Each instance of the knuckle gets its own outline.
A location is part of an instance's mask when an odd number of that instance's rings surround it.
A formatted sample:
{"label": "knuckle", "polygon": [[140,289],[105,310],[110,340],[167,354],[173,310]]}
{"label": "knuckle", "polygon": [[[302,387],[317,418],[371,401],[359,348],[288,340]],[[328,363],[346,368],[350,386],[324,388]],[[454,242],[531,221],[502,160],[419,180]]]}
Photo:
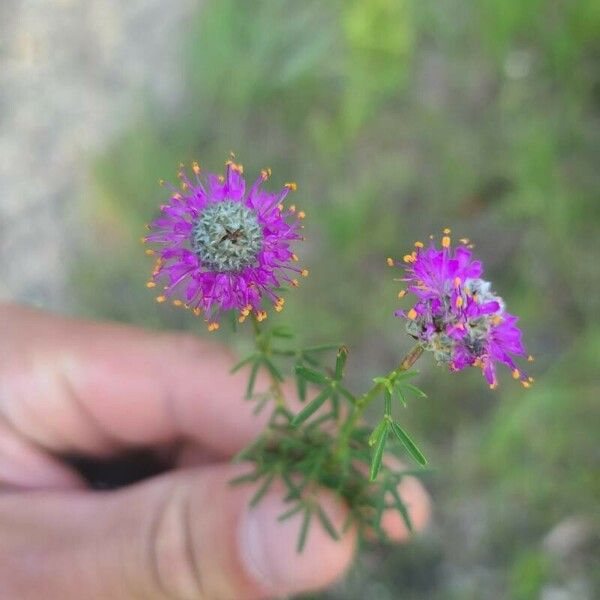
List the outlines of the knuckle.
{"label": "knuckle", "polygon": [[190,498],[189,487],[183,484],[169,489],[166,497],[158,507],[150,534],[149,566],[154,584],[164,598],[171,600],[200,600],[205,598],[202,582],[200,558],[193,545],[190,526]]}

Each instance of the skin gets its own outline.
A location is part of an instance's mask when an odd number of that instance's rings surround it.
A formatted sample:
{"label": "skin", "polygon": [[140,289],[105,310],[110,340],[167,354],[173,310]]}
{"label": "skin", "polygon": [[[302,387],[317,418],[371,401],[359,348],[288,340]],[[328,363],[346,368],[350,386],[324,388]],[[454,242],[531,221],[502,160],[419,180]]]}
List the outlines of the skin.
{"label": "skin", "polygon": [[[322,588],[340,577],[351,563],[357,540],[352,530],[336,543],[319,526],[312,527],[304,554],[294,552],[300,517],[276,523],[284,505],[276,488],[252,511],[247,505],[253,486],[230,486],[228,482],[245,468],[229,464],[229,457],[256,437],[266,418],[252,416],[250,403],[242,401],[247,373],[229,374],[234,358],[217,343],[185,334],[150,332],[123,325],[87,322],[59,317],[13,305],[0,305],[0,598],[60,600],[79,599],[203,599],[248,600],[277,597]],[[150,447],[174,457],[172,469],[163,474],[114,491],[92,491],[63,458],[67,453],[106,459],[137,447]],[[418,481],[408,478],[400,487],[417,530],[424,528],[430,513],[429,498]],[[334,525],[341,526],[346,510],[329,492],[322,491],[323,504]],[[386,515],[386,527],[394,540],[405,541],[409,535],[398,517]]]}

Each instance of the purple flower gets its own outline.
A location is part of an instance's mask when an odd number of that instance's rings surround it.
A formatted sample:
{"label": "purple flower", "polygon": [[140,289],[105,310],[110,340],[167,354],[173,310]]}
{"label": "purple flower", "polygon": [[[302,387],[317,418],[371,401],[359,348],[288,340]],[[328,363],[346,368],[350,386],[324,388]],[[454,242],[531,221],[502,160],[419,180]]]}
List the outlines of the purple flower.
{"label": "purple flower", "polygon": [[253,312],[259,321],[267,317],[262,303],[271,302],[277,312],[283,308],[284,300],[276,291],[284,284],[298,285],[296,274],[307,276],[309,272],[293,265],[298,259],[290,248],[290,243],[303,238],[299,233],[304,213],[291,206],[284,208],[283,202],[289,192],[296,190],[296,184],[288,183],[277,193],[266,192],[261,186],[271,175],[270,169],[263,170],[248,191],[243,176],[243,166],[228,160],[225,177],[209,173],[202,181],[198,163],[193,162],[194,182],[190,180],[180,164],[181,191],[167,183],[172,195],[161,208],[161,215],[147,227],[151,232],[143,240],[160,245],[159,249],[146,251],[157,258],[148,288],[164,285],[164,291],[156,298],[159,303],[173,297],[173,305],[187,307],[197,315],[203,314],[210,330],[218,329],[221,313],[230,310],[238,310],[240,323]]}
{"label": "purple flower", "polygon": [[[524,387],[529,387],[534,379],[527,376],[517,365],[512,356],[526,356],[516,317],[506,312],[503,300],[492,290],[490,282],[482,279],[483,267],[481,262],[473,259],[469,240],[463,238],[459,247],[451,248],[450,229],[445,229],[441,249],[437,249],[433,240],[427,249],[422,242],[415,242],[415,251],[404,256],[406,289],[399,292],[399,297],[404,297],[408,291],[417,297],[417,302],[407,311],[399,310],[394,314],[405,319],[408,333],[420,342],[425,349],[432,351],[437,362],[446,365],[453,371],[461,370],[468,366],[480,367],[491,388],[497,387],[495,363],[502,362],[510,368],[515,379],[519,379]],[[395,262],[388,258],[388,265],[393,266]]]}

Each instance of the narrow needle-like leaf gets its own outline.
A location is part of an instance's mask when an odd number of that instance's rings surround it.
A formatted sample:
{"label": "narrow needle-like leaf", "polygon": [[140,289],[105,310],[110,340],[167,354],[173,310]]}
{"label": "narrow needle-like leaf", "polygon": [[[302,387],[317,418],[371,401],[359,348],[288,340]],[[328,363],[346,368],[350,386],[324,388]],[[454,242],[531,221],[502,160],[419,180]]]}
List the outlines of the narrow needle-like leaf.
{"label": "narrow needle-like leaf", "polygon": [[335,528],[331,522],[329,518],[323,509],[319,504],[317,507],[317,515],[320,521],[327,533],[336,541],[340,538]]}
{"label": "narrow needle-like leaf", "polygon": [[406,449],[417,462],[422,465],[426,465],[428,461],[404,429],[401,428],[395,421],[392,425],[392,430],[396,436]]}
{"label": "narrow needle-like leaf", "polygon": [[370,473],[371,482],[375,480],[379,472],[381,465],[389,429],[388,430],[389,420],[384,420],[384,427],[376,443],[371,462]]}
{"label": "narrow needle-like leaf", "polygon": [[297,552],[300,553],[302,552],[305,546],[309,528],[312,515],[312,510],[308,507],[306,507],[304,512],[303,519],[297,545]]}
{"label": "narrow needle-like leaf", "polygon": [[310,382],[322,384],[328,383],[329,379],[324,375],[313,369],[302,365],[296,365],[295,370],[296,374]]}
{"label": "narrow needle-like leaf", "polygon": [[326,388],[314,399],[305,406],[302,411],[295,416],[292,420],[292,426],[297,426],[305,421],[320,408],[331,394],[331,388]]}

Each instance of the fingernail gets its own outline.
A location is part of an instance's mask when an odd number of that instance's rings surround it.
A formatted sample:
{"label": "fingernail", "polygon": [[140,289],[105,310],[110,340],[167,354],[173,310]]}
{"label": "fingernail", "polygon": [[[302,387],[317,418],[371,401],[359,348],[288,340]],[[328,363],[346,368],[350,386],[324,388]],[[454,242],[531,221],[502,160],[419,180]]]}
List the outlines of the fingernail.
{"label": "fingernail", "polygon": [[[260,583],[270,594],[289,594],[318,588],[336,579],[351,560],[353,544],[348,538],[338,542],[332,539],[328,535],[316,521],[311,525],[305,547],[302,553],[297,553],[297,544],[302,518],[302,512],[282,522],[278,521],[278,517],[290,508],[291,504],[283,503],[278,496],[268,495],[254,508],[249,509],[241,520],[240,539],[242,557],[249,575]],[[326,497],[323,505],[330,519],[340,531],[345,517],[344,509],[330,498]]]}

